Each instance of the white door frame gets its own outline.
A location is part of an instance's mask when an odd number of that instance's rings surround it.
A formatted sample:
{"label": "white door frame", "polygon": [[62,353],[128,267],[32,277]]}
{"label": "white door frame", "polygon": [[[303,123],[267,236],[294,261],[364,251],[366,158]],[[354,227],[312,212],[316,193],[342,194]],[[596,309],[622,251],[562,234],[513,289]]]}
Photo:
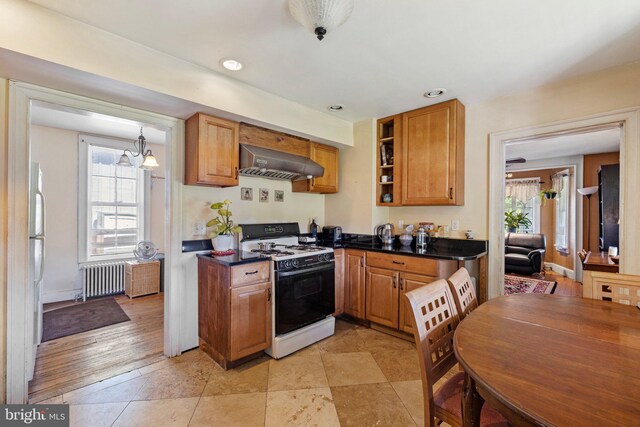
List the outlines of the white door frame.
{"label": "white door frame", "polygon": [[164,354],[170,357],[180,354],[179,329],[181,314],[182,288],[180,284],[180,271],[182,204],[182,177],[184,161],[184,121],[174,118],[28,84],[10,81],[9,87],[8,138],[8,169],[7,174],[8,202],[7,293],[7,331],[6,402],[16,404],[26,403],[28,398],[26,354],[28,344],[26,332],[28,264],[28,233],[30,137],[30,106],[32,99],[140,122],[166,130],[165,205],[165,245],[167,249],[165,264],[164,337]]}
{"label": "white door frame", "polygon": [[504,205],[505,148],[506,144],[520,140],[572,134],[618,125],[622,127],[622,135],[620,153],[620,272],[626,274],[640,275],[640,264],[633,261],[640,258],[640,222],[635,220],[635,216],[640,212],[640,199],[637,195],[637,190],[640,179],[640,107],[634,107],[563,121],[506,131],[491,133],[489,137],[489,253],[488,276],[488,297],[492,298],[502,295],[504,290],[504,242],[505,234],[503,225]]}

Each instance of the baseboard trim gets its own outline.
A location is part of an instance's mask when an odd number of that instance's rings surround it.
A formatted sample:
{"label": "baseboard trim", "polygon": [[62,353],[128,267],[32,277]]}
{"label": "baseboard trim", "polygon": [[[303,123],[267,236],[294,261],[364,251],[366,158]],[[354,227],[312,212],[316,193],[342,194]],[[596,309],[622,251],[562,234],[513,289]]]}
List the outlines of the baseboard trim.
{"label": "baseboard trim", "polygon": [[46,303],[50,303],[64,301],[74,300],[76,295],[82,294],[82,289],[68,289],[66,290],[62,290],[46,292],[47,291],[43,292],[42,298],[42,302],[46,304]]}
{"label": "baseboard trim", "polygon": [[554,272],[561,275],[569,278],[575,280],[576,276],[575,271],[559,265],[554,263],[546,262],[543,264],[545,265],[545,269],[549,268]]}

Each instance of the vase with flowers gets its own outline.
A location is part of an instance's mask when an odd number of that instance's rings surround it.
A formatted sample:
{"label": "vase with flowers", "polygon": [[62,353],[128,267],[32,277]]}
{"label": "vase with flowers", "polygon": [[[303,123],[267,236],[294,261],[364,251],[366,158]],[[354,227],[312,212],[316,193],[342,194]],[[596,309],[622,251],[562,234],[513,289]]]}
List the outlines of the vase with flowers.
{"label": "vase with flowers", "polygon": [[233,220],[231,219],[232,213],[229,208],[231,203],[228,199],[223,201],[211,204],[210,208],[218,214],[207,223],[207,227],[212,227],[214,230],[209,234],[215,251],[229,251],[233,246],[233,235],[241,230],[239,226],[234,226]]}

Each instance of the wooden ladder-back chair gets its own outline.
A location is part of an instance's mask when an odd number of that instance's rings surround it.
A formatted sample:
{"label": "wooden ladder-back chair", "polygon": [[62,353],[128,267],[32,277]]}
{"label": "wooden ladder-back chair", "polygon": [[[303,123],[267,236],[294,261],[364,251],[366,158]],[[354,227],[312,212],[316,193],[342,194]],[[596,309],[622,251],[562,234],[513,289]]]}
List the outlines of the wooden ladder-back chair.
{"label": "wooden ladder-back chair", "polygon": [[448,280],[449,285],[454,297],[454,299],[459,316],[462,321],[471,311],[478,307],[478,303],[474,284],[466,268],[462,267],[453,274]]}
{"label": "wooden ladder-back chair", "polygon": [[[414,329],[414,334],[420,362],[423,391],[425,426],[435,427],[435,419],[443,421],[453,426],[462,426],[462,396],[464,377],[463,371],[456,373],[434,392],[433,387],[435,383],[454,367],[457,362],[454,354],[453,339],[455,330],[460,321],[454,301],[447,281],[442,279],[416,289],[405,294],[413,313]],[[481,425],[486,426],[500,427],[509,425],[503,417],[492,408],[484,404],[481,415]]]}

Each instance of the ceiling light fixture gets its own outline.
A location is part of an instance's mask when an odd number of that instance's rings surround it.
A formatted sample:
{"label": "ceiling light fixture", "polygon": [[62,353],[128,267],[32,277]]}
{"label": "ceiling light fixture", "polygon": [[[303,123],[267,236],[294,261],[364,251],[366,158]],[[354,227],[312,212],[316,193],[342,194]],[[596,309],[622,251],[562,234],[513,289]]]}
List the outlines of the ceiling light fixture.
{"label": "ceiling light fixture", "polygon": [[144,170],[152,170],[159,166],[159,165],[152,152],[150,149],[146,149],[146,140],[143,134],[141,126],[140,135],[137,140],[132,141],[137,152],[134,154],[130,149],[125,149],[118,162],[117,165],[129,167],[133,166],[127,154],[127,152],[134,157],[143,156],[143,161],[140,168]]}
{"label": "ceiling light fixture", "polygon": [[223,58],[220,62],[223,67],[228,70],[233,71],[240,71],[243,67],[243,65],[238,61],[233,59],[227,58]]}
{"label": "ceiling light fixture", "polygon": [[424,96],[428,98],[435,98],[440,96],[447,92],[447,89],[443,88],[437,88],[435,89],[429,90],[428,92],[424,93]]}
{"label": "ceiling light fixture", "polygon": [[318,40],[322,40],[327,33],[329,33],[344,23],[348,19],[352,12],[354,5],[354,0],[289,0],[289,10],[291,14],[297,21],[316,35]]}
{"label": "ceiling light fixture", "polygon": [[334,104],[336,105],[331,105],[327,107],[329,111],[333,112],[337,112],[343,110],[344,106],[339,104]]}

